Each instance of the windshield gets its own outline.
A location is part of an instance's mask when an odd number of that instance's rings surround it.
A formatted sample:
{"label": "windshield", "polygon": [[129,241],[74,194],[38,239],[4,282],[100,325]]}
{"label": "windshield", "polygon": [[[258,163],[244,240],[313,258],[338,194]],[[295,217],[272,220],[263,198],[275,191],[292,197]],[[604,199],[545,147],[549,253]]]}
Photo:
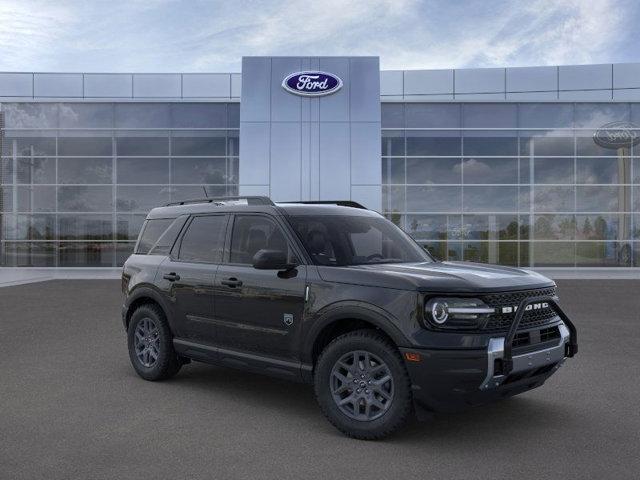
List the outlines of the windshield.
{"label": "windshield", "polygon": [[434,260],[404,232],[391,222],[381,217],[336,215],[308,216],[288,216],[294,229],[315,263],[319,265],[336,266],[359,265],[387,263],[429,262]]}

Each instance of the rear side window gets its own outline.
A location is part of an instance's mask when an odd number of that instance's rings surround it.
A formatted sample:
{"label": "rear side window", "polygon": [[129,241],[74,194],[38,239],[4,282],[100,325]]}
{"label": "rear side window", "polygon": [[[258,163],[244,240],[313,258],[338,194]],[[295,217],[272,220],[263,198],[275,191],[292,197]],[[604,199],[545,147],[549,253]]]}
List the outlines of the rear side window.
{"label": "rear side window", "polygon": [[221,262],[224,243],[224,238],[226,230],[227,216],[223,215],[212,215],[210,216],[195,216],[188,226],[186,231],[182,239],[178,256],[179,261],[190,262],[217,263]]}
{"label": "rear side window", "polygon": [[135,253],[138,254],[148,254],[151,249],[171,224],[176,220],[172,218],[167,218],[165,219],[155,219],[147,220],[144,225],[141,233]]}

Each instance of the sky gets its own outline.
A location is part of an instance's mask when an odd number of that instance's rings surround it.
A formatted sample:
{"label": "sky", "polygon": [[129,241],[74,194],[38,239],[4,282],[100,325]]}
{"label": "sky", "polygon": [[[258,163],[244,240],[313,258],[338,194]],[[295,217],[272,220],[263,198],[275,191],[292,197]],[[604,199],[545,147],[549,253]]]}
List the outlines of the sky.
{"label": "sky", "polygon": [[378,55],[383,69],[417,69],[634,62],[640,61],[639,45],[640,3],[636,0],[471,0],[362,0],[344,1],[334,0],[246,1],[184,0],[72,1],[0,0],[0,71],[99,72],[240,72],[242,55]]}

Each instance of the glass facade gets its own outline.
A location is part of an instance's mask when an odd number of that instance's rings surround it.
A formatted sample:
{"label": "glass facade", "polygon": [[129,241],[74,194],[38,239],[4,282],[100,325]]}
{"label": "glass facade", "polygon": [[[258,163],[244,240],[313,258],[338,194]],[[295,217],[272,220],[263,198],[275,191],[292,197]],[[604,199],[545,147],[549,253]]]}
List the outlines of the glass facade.
{"label": "glass facade", "polygon": [[628,139],[612,148],[600,146],[594,139],[595,132],[613,121],[640,126],[640,103],[382,103],[382,154],[383,210],[386,216],[410,233],[420,243],[440,259],[476,261],[527,267],[636,267],[640,266],[640,146]]}
{"label": "glass facade", "polygon": [[3,103],[1,107],[4,123],[0,171],[0,266],[67,267],[108,267],[121,265],[132,251],[141,225],[149,209],[174,201],[207,196],[236,195],[238,189],[239,103],[133,103]]}

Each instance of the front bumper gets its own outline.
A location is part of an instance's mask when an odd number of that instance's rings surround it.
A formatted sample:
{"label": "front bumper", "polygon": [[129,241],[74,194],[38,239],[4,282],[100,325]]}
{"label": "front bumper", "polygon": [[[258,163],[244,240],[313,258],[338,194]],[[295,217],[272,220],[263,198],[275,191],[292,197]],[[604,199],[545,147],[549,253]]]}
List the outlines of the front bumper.
{"label": "front bumper", "polygon": [[[570,337],[569,332],[564,323],[559,323],[560,338],[552,342],[547,342],[541,349],[530,351],[515,350],[512,358],[514,367],[506,374],[503,369],[505,337],[491,338],[488,348],[481,350],[424,350],[412,348],[400,348],[412,383],[414,402],[427,411],[456,411],[472,406],[484,404],[503,398],[515,395],[542,385],[567,360],[566,352]],[[419,353],[420,362],[406,360],[406,353]]]}

